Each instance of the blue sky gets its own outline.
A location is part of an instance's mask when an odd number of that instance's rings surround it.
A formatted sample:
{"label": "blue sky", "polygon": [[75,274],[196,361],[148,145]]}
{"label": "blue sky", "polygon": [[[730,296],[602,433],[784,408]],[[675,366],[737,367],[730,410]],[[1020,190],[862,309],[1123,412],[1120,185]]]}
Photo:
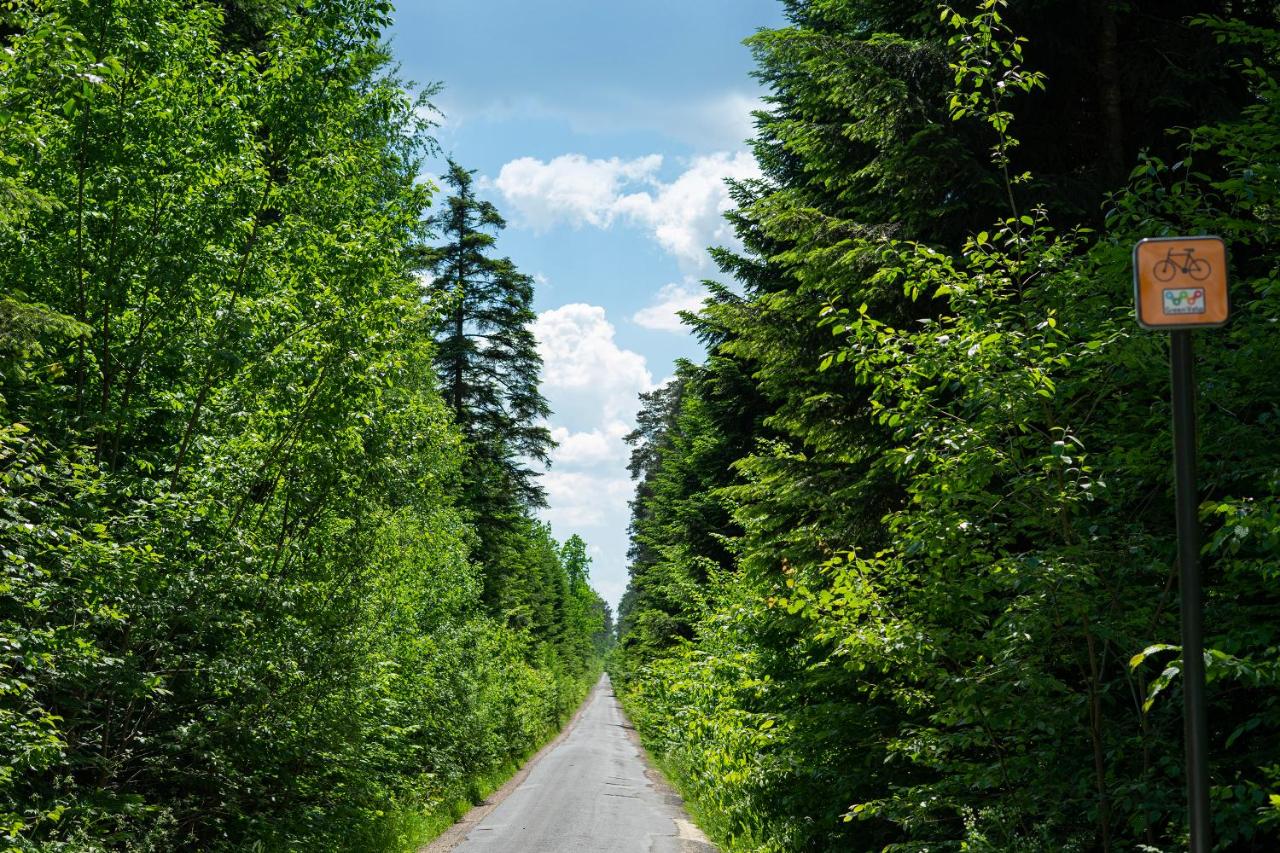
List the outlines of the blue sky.
{"label": "blue sky", "polygon": [[544,514],[560,540],[580,533],[592,548],[592,583],[615,606],[625,588],[628,508],[633,488],[626,470],[628,450],[621,437],[633,427],[638,394],[669,377],[675,358],[700,356],[699,347],[675,320],[674,311],[697,305],[703,278],[717,277],[704,247],[733,241],[719,214],[728,206],[723,180],[756,173],[745,143],[759,94],[749,51],[740,42],[759,28],[782,25],[781,3],[767,0],[401,0],[391,44],[407,80],[445,85],[435,104],[444,113],[437,137],[445,153],[480,176],[480,186],[509,221],[497,248],[537,281],[538,338],[544,361],[543,391],[555,411],[550,424],[561,445],[544,480],[551,504]]}

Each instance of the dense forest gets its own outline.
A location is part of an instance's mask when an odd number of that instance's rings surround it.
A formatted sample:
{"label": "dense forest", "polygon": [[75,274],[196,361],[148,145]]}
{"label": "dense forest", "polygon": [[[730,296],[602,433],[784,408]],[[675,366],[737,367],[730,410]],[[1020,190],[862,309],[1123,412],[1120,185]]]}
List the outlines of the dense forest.
{"label": "dense forest", "polygon": [[637,727],[727,851],[1173,851],[1186,848],[1167,335],[1140,330],[1134,321],[1130,250],[1144,236],[1219,234],[1230,248],[1234,318],[1226,329],[1197,333],[1213,829],[1218,851],[1280,850],[1280,357],[1280,9],[1272,2],[996,0],[951,4],[881,0],[785,0],[788,24],[750,39],[766,96],[752,145],[764,177],[735,184],[732,223],[744,249],[715,251],[722,276],[700,311],[685,318],[708,352],[646,398],[634,433],[631,574],[611,669]]}
{"label": "dense forest", "polygon": [[1134,323],[1130,251],[1141,237],[1216,233],[1228,243],[1234,319],[1197,337],[1213,829],[1218,851],[1280,850],[1280,218],[1280,9],[1273,0],[968,0],[782,0],[788,23],[749,39],[765,94],[752,145],[762,176],[732,185],[737,247],[712,250],[721,273],[701,310],[683,316],[707,353],[642,398],[632,444],[631,577],[618,622],[590,585],[587,543],[552,538],[539,477],[553,450],[533,322],[534,281],[499,251],[504,220],[464,165],[449,161],[439,185],[425,179],[437,90],[399,80],[385,40],[393,11],[387,0],[0,0],[0,851],[413,850],[548,738],[580,702],[605,661],[639,733],[726,852],[847,851],[1175,851],[1187,847],[1167,339]]}
{"label": "dense forest", "polygon": [[608,609],[588,584],[587,545],[577,536],[559,544],[535,515],[544,498],[536,476],[551,446],[530,323],[531,282],[496,252],[502,217],[471,193],[469,172],[455,166],[443,188],[419,178],[433,150],[430,103],[396,78],[383,38],[392,10],[383,0],[113,0],[5,0],[0,3],[0,560],[0,849],[12,851],[410,850],[556,730],[597,677],[611,628]]}

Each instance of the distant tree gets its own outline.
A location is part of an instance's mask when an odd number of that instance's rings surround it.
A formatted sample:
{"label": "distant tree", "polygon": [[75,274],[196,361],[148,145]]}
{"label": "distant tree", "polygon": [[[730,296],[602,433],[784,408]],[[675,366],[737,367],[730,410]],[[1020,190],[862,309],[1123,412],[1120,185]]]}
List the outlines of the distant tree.
{"label": "distant tree", "polygon": [[587,547],[585,542],[579,535],[575,534],[569,537],[561,548],[561,557],[571,588],[575,591],[587,584],[591,560],[587,553]]}
{"label": "distant tree", "polygon": [[608,604],[589,586],[590,559],[585,541],[577,534],[569,536],[561,548],[559,557],[567,579],[568,593],[566,598],[564,642],[571,671],[586,673],[608,649],[613,629],[612,614]]}

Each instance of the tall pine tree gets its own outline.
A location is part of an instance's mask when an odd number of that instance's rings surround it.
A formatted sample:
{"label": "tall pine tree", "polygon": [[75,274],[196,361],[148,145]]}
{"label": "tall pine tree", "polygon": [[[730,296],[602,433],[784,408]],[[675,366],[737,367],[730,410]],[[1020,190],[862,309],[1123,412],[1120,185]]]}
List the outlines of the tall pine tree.
{"label": "tall pine tree", "polygon": [[475,195],[473,173],[450,160],[445,182],[453,194],[430,223],[444,243],[428,252],[427,267],[440,287],[453,293],[452,309],[444,313],[436,330],[437,349],[436,362],[444,396],[467,442],[468,461],[463,470],[464,505],[471,508],[480,543],[481,560],[486,566],[486,597],[493,606],[501,604],[503,553],[512,547],[527,511],[545,504],[545,494],[530,463],[549,463],[549,451],[554,445],[547,427],[540,424],[551,412],[538,387],[541,361],[530,325],[536,317],[532,309],[533,280],[518,271],[510,259],[493,256],[497,233],[506,226],[495,206]]}

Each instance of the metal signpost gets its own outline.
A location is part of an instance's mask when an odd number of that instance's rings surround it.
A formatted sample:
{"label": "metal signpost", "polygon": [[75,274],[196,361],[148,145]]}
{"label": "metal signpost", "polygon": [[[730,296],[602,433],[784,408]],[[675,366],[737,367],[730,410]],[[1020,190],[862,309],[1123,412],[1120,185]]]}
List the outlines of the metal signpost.
{"label": "metal signpost", "polygon": [[1214,328],[1224,325],[1230,314],[1225,244],[1218,237],[1146,238],[1134,246],[1133,261],[1137,321],[1145,330],[1170,330],[1176,513],[1180,581],[1184,703],[1184,722],[1191,853],[1211,853],[1211,819],[1209,806],[1208,749],[1203,641],[1203,604],[1199,563],[1199,526],[1197,514],[1195,385],[1192,334],[1195,328]]}

